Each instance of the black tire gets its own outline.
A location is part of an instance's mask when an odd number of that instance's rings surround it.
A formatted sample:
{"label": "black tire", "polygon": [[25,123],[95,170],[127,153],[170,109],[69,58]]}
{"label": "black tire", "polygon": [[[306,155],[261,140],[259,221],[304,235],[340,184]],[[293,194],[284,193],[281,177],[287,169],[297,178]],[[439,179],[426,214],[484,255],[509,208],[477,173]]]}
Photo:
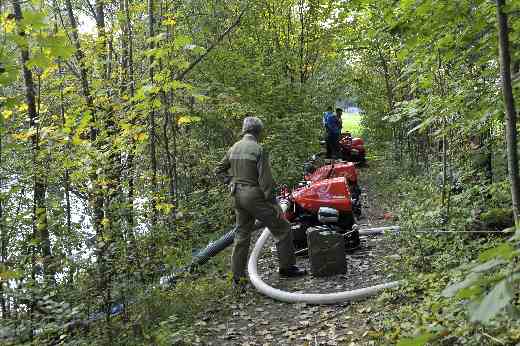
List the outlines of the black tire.
{"label": "black tire", "polygon": [[351,230],[345,234],[345,247],[347,251],[352,251],[359,248],[361,244],[360,241],[359,231],[357,230]]}
{"label": "black tire", "polygon": [[338,224],[338,226],[342,228],[344,230],[351,230],[355,222],[354,216],[352,212],[342,212],[339,217]]}
{"label": "black tire", "polygon": [[366,164],[366,157],[364,153],[361,155],[359,155],[358,160],[358,166],[360,167],[364,167]]}
{"label": "black tire", "polygon": [[346,151],[342,149],[341,152],[341,159],[345,161],[352,162],[353,160],[352,161],[352,156]]}
{"label": "black tire", "polygon": [[299,250],[303,249],[307,247],[307,239],[306,234],[307,226],[303,224],[299,224],[298,228],[294,227],[296,223],[295,224],[291,224],[291,230],[293,233],[293,241],[295,249],[295,250]]}
{"label": "black tire", "polygon": [[352,209],[353,213],[356,218],[359,218],[362,214],[362,209],[361,192],[362,192],[358,184],[357,183],[355,184],[349,185],[350,193],[351,191]]}

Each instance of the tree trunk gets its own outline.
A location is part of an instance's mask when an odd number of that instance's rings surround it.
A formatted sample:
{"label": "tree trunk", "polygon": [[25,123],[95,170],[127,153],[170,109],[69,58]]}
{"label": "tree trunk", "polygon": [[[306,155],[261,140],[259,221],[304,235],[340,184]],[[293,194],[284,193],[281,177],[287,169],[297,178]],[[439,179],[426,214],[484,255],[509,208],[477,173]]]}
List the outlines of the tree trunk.
{"label": "tree trunk", "polygon": [[[178,134],[177,127],[177,120],[175,115],[169,113],[170,117],[169,122],[170,127],[170,131],[172,135],[172,159],[171,174],[173,193],[174,200],[175,204],[175,208],[177,208],[178,198],[178,182],[177,163],[178,165],[177,138]],[[173,103],[173,91],[170,91],[169,94],[170,102]]]}
{"label": "tree trunk", "polygon": [[511,78],[511,59],[509,47],[509,38],[508,19],[506,13],[502,12],[505,5],[505,0],[496,0],[499,49],[499,60],[504,104],[506,116],[506,138],[508,161],[508,167],[511,186],[512,204],[516,228],[519,228],[520,184],[518,170],[517,137],[517,131],[516,126],[517,118],[515,107]]}
{"label": "tree trunk", "polygon": [[[90,91],[90,87],[88,77],[88,71],[86,67],[84,58],[85,56],[81,47],[78,35],[78,27],[75,18],[71,0],[65,0],[66,8],[72,30],[71,34],[72,40],[76,50],[75,55],[80,68],[80,80],[82,91],[86,104],[92,115],[92,124],[90,130],[90,139],[93,144],[96,140],[98,131],[94,125],[96,112],[93,103],[93,99]],[[103,198],[98,183],[97,168],[95,164],[91,169],[90,178],[92,184],[91,201],[93,208],[93,227],[99,239],[102,239],[102,221],[104,216],[103,211]]]}
{"label": "tree trunk", "polygon": [[107,66],[108,66],[107,62],[106,45],[107,41],[106,38],[105,21],[104,4],[105,0],[96,0],[95,4],[96,16],[97,42],[97,49],[101,63],[101,72],[102,82],[107,82],[108,71]]}
{"label": "tree trunk", "polygon": [[299,36],[300,44],[299,50],[300,68],[300,93],[302,87],[304,83],[305,74],[304,57],[305,35],[305,16],[304,11],[305,1],[301,0],[299,2],[299,9],[300,31],[300,38]]}
{"label": "tree trunk", "polygon": [[[99,289],[103,298],[103,306],[106,314],[107,332],[108,343],[112,345],[113,332],[111,326],[111,315],[110,310],[112,303],[112,285],[113,265],[115,262],[114,240],[118,238],[118,232],[114,229],[118,227],[117,206],[117,195],[119,179],[119,154],[114,149],[112,141],[117,135],[117,126],[114,120],[115,114],[110,114],[108,108],[103,115],[103,122],[107,135],[105,143],[110,149],[112,153],[107,162],[97,162],[98,167],[105,167],[105,175],[108,179],[107,186],[107,191],[104,197],[101,192],[101,187],[98,187],[99,194],[97,197],[103,207],[104,220],[103,233],[101,238],[98,237],[98,248],[97,248],[99,264],[98,268],[99,282]],[[97,47],[98,55],[101,62],[101,78],[106,87],[105,93],[110,99],[109,87],[108,87],[110,75],[109,66],[107,59],[107,46],[104,5],[105,0],[96,0],[96,11]]]}
{"label": "tree trunk", "polygon": [[[204,53],[197,58],[192,62],[189,65],[186,69],[179,73],[175,78],[177,80],[183,80],[187,75],[189,73],[210,54],[210,52],[216,48],[228,35],[232,33],[235,28],[241,23],[241,20],[246,10],[243,10],[236,19],[225,31],[221,33],[215,41],[211,43]],[[153,28],[150,29],[153,30]]]}
{"label": "tree trunk", "polygon": [[[31,138],[33,146],[33,153],[34,171],[38,176],[34,177],[35,185],[35,192],[38,196],[39,203],[36,204],[40,206],[37,210],[40,233],[40,249],[43,260],[43,272],[48,283],[54,283],[54,274],[56,270],[52,258],[50,237],[47,222],[47,209],[45,203],[45,197],[47,190],[47,186],[46,177],[44,172],[42,163],[40,163],[40,126],[41,92],[41,76],[37,74],[37,88],[36,117],[32,120],[30,125],[32,129],[36,129],[35,134]],[[38,186],[39,192],[37,192],[36,186]],[[45,210],[43,212],[41,205]]]}
{"label": "tree trunk", "polygon": [[[121,153],[115,142],[119,136],[120,132],[118,125],[118,112],[114,111],[110,107],[106,112],[104,116],[105,129],[107,134],[105,145],[110,148],[111,152],[107,164],[101,163],[106,167],[105,172],[108,179],[107,186],[107,190],[104,203],[106,225],[105,229],[109,232],[110,238],[114,240],[123,238],[121,230],[119,207],[121,200],[120,188],[121,174]],[[99,57],[102,61],[102,79],[106,84],[106,94],[109,99],[112,97],[108,84],[111,80],[113,51],[112,39],[107,40],[106,34],[104,4],[104,0],[97,0],[96,5],[97,27],[99,44],[98,48],[99,52]]]}
{"label": "tree trunk", "polygon": [[[150,208],[151,208],[151,220],[152,232],[155,227],[157,222],[157,216],[156,199],[158,194],[157,171],[156,144],[155,117],[155,110],[152,108],[149,113],[149,142],[151,173],[151,178],[152,192]],[[154,13],[154,0],[148,0],[148,14],[149,20],[148,25],[150,39],[154,36],[154,28],[155,24]],[[153,86],[154,80],[154,71],[153,64],[154,60],[153,56],[150,56],[149,63],[149,74],[150,82]],[[154,48],[153,42],[150,42],[149,50]]]}
{"label": "tree trunk", "polygon": [[[68,236],[72,235],[71,207],[70,190],[71,192],[70,179],[70,173],[68,168],[65,168],[63,177],[64,181],[65,207],[65,213],[67,233]],[[65,116],[65,112],[64,95],[63,90],[64,88],[63,77],[64,79],[63,72],[61,61],[58,61],[58,72],[60,76],[61,80],[60,85],[60,114],[63,128],[65,125],[66,121]],[[75,262],[69,263],[69,271],[67,283],[72,286],[74,281],[74,274],[76,270]],[[71,150],[71,144],[70,139],[68,139],[65,148],[66,154],[70,156]],[[64,249],[68,256],[72,255],[72,251],[69,249]]]}
{"label": "tree trunk", "polygon": [[[26,65],[29,60],[29,50],[25,47],[20,48],[21,60],[25,89],[26,103],[30,129],[34,132],[31,137],[33,160],[33,216],[32,220],[33,238],[39,240],[41,252],[44,262],[44,275],[52,275],[52,271],[49,267],[51,256],[49,235],[47,221],[47,211],[45,198],[46,192],[46,185],[38,162],[39,158],[39,154],[38,117],[36,106],[35,89],[34,81],[32,72]],[[19,24],[23,17],[20,4],[18,0],[12,0],[13,9],[16,22]],[[19,28],[18,35],[24,37],[26,33]]]}
{"label": "tree trunk", "polygon": [[[7,230],[5,226],[4,219],[4,198],[2,193],[3,189],[3,173],[0,169],[0,263],[4,266],[7,256]],[[4,292],[4,280],[0,278],[0,304],[2,316],[4,320],[8,315],[8,309],[6,303]],[[2,139],[3,134],[1,130],[3,129],[3,117],[0,117],[0,167],[3,167],[3,152]]]}
{"label": "tree trunk", "polygon": [[[134,211],[133,207],[134,199],[134,163],[135,143],[131,138],[132,143],[131,144],[126,163],[128,180],[128,190],[126,206],[127,237],[136,251],[136,247],[134,233]],[[135,90],[134,68],[133,61],[133,29],[131,23],[129,4],[129,0],[123,0],[123,4],[125,13],[125,29],[127,37],[126,61],[127,63],[127,77],[129,82],[128,87],[130,98],[134,98]],[[133,124],[135,120],[131,119],[131,123]]]}
{"label": "tree trunk", "polygon": [[[63,174],[63,183],[65,202],[65,220],[67,232],[67,236],[72,235],[71,206],[70,193],[71,193],[70,178],[70,170],[65,166]],[[59,85],[59,109],[62,128],[65,128],[66,124],[65,109],[65,99],[64,95],[65,77],[63,67],[62,59],[58,58],[57,62],[58,68],[58,75],[60,80]],[[74,274],[76,270],[75,264],[72,260],[69,264],[68,273],[67,284],[72,287],[74,282]],[[59,8],[56,0],[53,0],[52,5],[54,9],[54,34],[58,33],[58,14]],[[69,135],[64,149],[67,156],[71,155],[71,140]],[[69,256],[73,255],[71,249],[65,248],[64,252]]]}
{"label": "tree trunk", "polygon": [[378,49],[378,53],[383,70],[385,82],[388,106],[388,113],[392,112],[394,105],[394,101],[393,88],[391,84],[390,73],[388,63],[384,56],[383,55],[380,49]]}
{"label": "tree trunk", "polygon": [[[442,152],[442,207],[446,212],[443,218],[443,223],[445,227],[449,220],[450,200],[453,181],[452,177],[454,173],[450,170],[448,173],[448,144],[448,140],[446,132],[446,118],[447,117],[443,116]],[[449,172],[450,176],[448,177]]]}
{"label": "tree trunk", "polygon": [[[71,213],[70,187],[70,173],[68,168],[65,168],[64,173],[64,182],[66,210],[66,220],[67,230],[68,234],[72,234]],[[63,127],[65,127],[65,121],[66,123],[65,114],[64,98],[63,87],[63,74],[62,65],[60,61],[58,64],[58,70],[60,77],[62,80],[60,83],[60,115]],[[67,142],[65,149],[67,153],[70,153],[70,138]]]}
{"label": "tree trunk", "polygon": [[493,182],[493,142],[492,137],[491,130],[489,127],[488,129],[485,136],[485,148],[486,152],[485,167],[485,175],[488,184],[492,184]]}
{"label": "tree trunk", "polygon": [[[108,286],[110,280],[110,276],[106,269],[106,260],[105,256],[108,246],[108,242],[105,238],[103,226],[104,212],[104,199],[102,189],[98,180],[98,168],[102,168],[98,157],[95,157],[95,151],[92,155],[92,166],[90,169],[89,177],[92,186],[90,190],[89,197],[93,212],[92,224],[96,235],[96,245],[97,267],[100,280],[98,289],[105,295],[103,297],[104,307],[107,311],[110,307],[110,290]],[[77,23],[75,19],[71,0],[65,0],[66,7],[70,23],[72,30],[71,35],[73,43],[76,49],[75,54],[78,63],[80,67],[80,81],[87,108],[89,109],[92,116],[89,134],[92,145],[98,152],[98,146],[97,139],[99,131],[96,124],[96,109],[94,105],[88,78],[88,71],[85,63],[84,54],[79,40]],[[96,14],[96,22],[98,30],[98,35],[104,35],[103,28],[100,28],[100,22],[104,27],[104,18],[99,19],[99,7]]]}
{"label": "tree trunk", "polygon": [[[289,60],[289,52],[291,48],[290,39],[292,32],[292,10],[290,7],[287,11],[287,32],[285,35],[285,54],[286,59],[285,63],[286,71],[286,76],[291,87],[294,82]],[[285,88],[286,110],[289,110],[291,104],[289,92],[289,88]]]}
{"label": "tree trunk", "polygon": [[[165,149],[167,164],[168,183],[169,189],[169,203],[175,206],[176,202],[176,188],[174,176],[174,163],[175,159],[170,149],[169,136],[168,132],[169,126],[172,121],[172,115],[168,108],[169,108],[169,104],[167,99],[167,95],[163,92],[161,94],[162,101],[165,106],[165,118],[163,126],[163,137]],[[173,132],[171,136],[174,136]]]}
{"label": "tree trunk", "polygon": [[72,29],[71,34],[72,42],[75,48],[75,56],[80,68],[80,80],[82,91],[83,96],[86,101],[87,107],[92,111],[94,110],[92,97],[91,96],[88,79],[88,72],[85,64],[84,57],[85,57],[79,40],[78,31],[78,26],[75,18],[73,9],[72,4],[70,0],[65,0],[65,3],[70,25]]}

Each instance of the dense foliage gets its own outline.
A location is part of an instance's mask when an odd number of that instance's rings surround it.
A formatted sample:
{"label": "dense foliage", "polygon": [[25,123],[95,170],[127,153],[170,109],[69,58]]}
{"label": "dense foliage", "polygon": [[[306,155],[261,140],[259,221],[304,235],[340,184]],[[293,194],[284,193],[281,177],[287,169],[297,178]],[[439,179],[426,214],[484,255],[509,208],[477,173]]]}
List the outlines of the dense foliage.
{"label": "dense foliage", "polygon": [[[500,30],[496,7],[504,1],[366,0],[336,1],[315,0],[201,1],[63,0],[22,2],[0,1],[0,310],[2,318],[0,338],[12,343],[90,342],[107,344],[150,343],[169,344],[177,331],[185,330],[196,310],[225,294],[228,286],[219,260],[206,270],[210,277],[197,281],[187,280],[167,292],[154,286],[160,276],[187,263],[192,250],[224,231],[233,222],[231,204],[224,187],[217,184],[212,170],[227,148],[238,137],[243,116],[252,111],[266,122],[265,146],[270,150],[276,181],[292,184],[301,176],[301,162],[319,148],[321,110],[339,100],[355,100],[363,110],[363,128],[374,158],[383,161],[380,189],[388,195],[404,229],[402,262],[410,273],[422,273],[401,292],[388,295],[388,305],[399,299],[408,301],[388,323],[385,344],[420,333],[413,343],[436,342],[481,343],[482,339],[497,338],[517,343],[520,327],[509,316],[516,311],[518,286],[518,239],[501,231],[513,226],[512,194],[506,155],[517,148],[509,140],[510,103],[502,101],[504,78],[497,41]],[[498,12],[508,20],[513,92],[517,100],[520,75],[520,2],[507,0]],[[114,319],[107,312],[124,302],[123,313]],[[100,317],[89,330],[91,317]],[[485,332],[480,323],[492,324]]]}
{"label": "dense foliage", "polygon": [[[388,208],[395,211],[404,230],[397,267],[401,271],[405,268],[406,287],[385,297],[382,305],[396,307],[380,326],[384,335],[378,342],[406,345],[439,344],[506,344],[518,342],[517,310],[518,306],[518,239],[515,235],[511,195],[517,192],[512,187],[506,159],[507,129],[501,95],[506,83],[500,77],[497,12],[497,3],[486,1],[401,1],[397,4],[389,1],[371,2],[362,2],[353,15],[357,25],[349,32],[352,38],[361,36],[361,45],[367,48],[355,53],[360,62],[352,67],[351,83],[366,115],[364,119],[366,129],[382,162],[376,166],[381,173],[378,189],[388,196]],[[519,36],[519,3],[511,1],[499,9],[508,16],[511,63],[514,94],[518,100],[518,78],[520,70],[520,53],[515,43]],[[508,150],[516,151],[516,145]]]}
{"label": "dense foliage", "polygon": [[[335,57],[337,26],[322,26],[336,6],[324,2],[270,1],[263,2],[219,1],[172,2],[151,0],[146,3],[126,0],[95,2],[69,0],[33,2],[1,2],[1,143],[0,205],[2,338],[39,343],[79,330],[82,334],[89,318],[98,317],[95,336],[99,342],[110,344],[147,336],[147,326],[176,312],[185,315],[199,303],[186,297],[186,285],[166,294],[152,288],[160,276],[186,264],[193,250],[232,225],[232,209],[224,187],[218,185],[212,171],[229,145],[238,138],[243,115],[251,111],[265,120],[268,132],[264,142],[272,154],[274,174],[279,181],[295,181],[300,175],[300,161],[317,148],[321,129],[318,109],[342,95],[341,85],[328,78],[329,71],[341,70]],[[120,306],[125,303],[123,322],[102,314]],[[125,329],[135,323],[142,326],[126,334]],[[161,310],[150,297],[161,296]],[[206,286],[208,294],[217,288]]]}

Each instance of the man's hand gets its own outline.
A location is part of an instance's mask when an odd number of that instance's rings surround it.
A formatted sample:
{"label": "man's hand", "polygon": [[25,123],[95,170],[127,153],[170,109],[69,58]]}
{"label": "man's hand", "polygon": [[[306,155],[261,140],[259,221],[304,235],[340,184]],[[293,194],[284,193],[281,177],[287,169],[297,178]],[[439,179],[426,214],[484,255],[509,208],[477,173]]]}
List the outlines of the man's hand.
{"label": "man's hand", "polygon": [[217,166],[215,170],[215,174],[219,180],[225,184],[229,184],[231,180],[231,176],[227,173],[230,167],[229,156],[229,150]]}
{"label": "man's hand", "polygon": [[223,183],[227,185],[231,183],[232,177],[227,175],[221,177],[223,178],[221,179]]}

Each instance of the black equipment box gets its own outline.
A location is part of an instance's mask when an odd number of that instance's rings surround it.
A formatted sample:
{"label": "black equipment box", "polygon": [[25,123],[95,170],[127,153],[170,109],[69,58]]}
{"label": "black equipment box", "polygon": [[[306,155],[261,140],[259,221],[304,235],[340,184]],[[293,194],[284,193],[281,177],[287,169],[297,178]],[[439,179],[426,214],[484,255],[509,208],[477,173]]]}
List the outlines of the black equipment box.
{"label": "black equipment box", "polygon": [[307,239],[309,256],[311,267],[311,271],[314,276],[328,276],[346,273],[347,269],[346,263],[345,246],[345,239],[344,235],[337,233],[333,228],[326,226],[316,226],[308,228],[307,233]]}

